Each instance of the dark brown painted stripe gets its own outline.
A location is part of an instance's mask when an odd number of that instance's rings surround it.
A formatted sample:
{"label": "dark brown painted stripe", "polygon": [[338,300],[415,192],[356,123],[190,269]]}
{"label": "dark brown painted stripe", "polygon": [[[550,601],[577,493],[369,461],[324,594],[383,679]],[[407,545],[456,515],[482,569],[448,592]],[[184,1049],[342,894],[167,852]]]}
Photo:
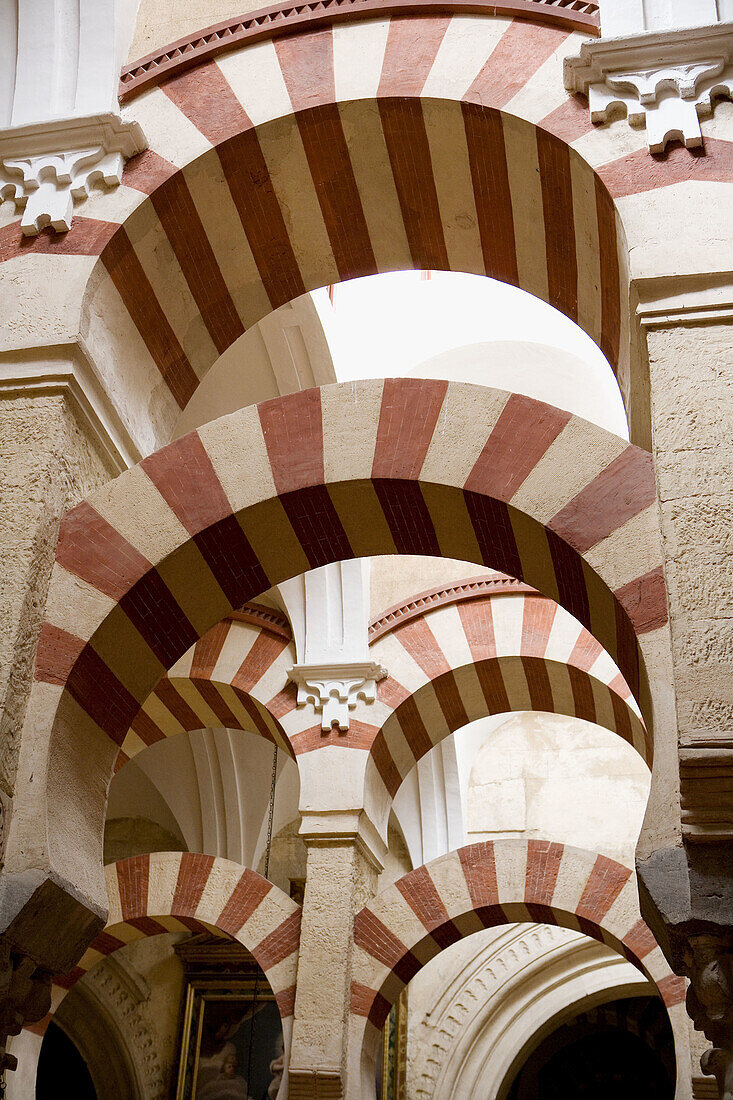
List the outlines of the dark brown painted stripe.
{"label": "dark brown painted stripe", "polygon": [[284,397],[261,402],[257,408],[276,489],[279,495],[322,484],[324,480],[323,431],[320,389],[308,389]]}
{"label": "dark brown painted stripe", "polygon": [[90,645],[86,645],[74,665],[67,680],[66,689],[72,697],[89,716],[117,745],[121,745],[134,717],[140,708],[140,703],[117,678]]}
{"label": "dark brown painted stripe", "polygon": [[[615,204],[602,180],[596,175],[594,179],[595,189],[599,246],[600,277],[601,281],[601,329],[600,348],[615,371],[618,367],[620,347],[621,305],[620,263]],[[648,166],[651,158],[646,156]]]}
{"label": "dark brown painted stripe", "polygon": [[529,24],[522,21],[514,21],[508,27],[464,96],[468,101],[498,108],[502,107],[523,88],[534,74],[562,44],[568,36],[568,31],[540,24]]}
{"label": "dark brown painted stripe", "polygon": [[390,22],[377,95],[381,97],[398,96],[417,96],[421,94],[451,20],[452,15],[427,16],[418,20],[410,16],[392,18]]}
{"label": "dark brown painted stripe", "polygon": [[[610,695],[616,731],[618,735],[629,744],[633,744],[633,736],[631,718],[631,713],[627,704],[612,690],[610,690]],[[646,757],[648,763],[652,758],[650,751],[651,746],[647,744],[647,750]],[[646,736],[644,741],[647,742]]]}
{"label": "dark brown painted stripe", "polygon": [[316,193],[340,277],[344,280],[374,274],[378,269],[339,111],[338,105],[331,103],[297,115],[297,121]]}
{"label": "dark brown painted stripe", "polygon": [[191,677],[191,682],[204,702],[215,715],[223,728],[230,729],[241,729],[241,723],[223,699],[217,686],[208,679]]}
{"label": "dark brown painted stripe", "polygon": [[[558,595],[558,602],[586,628],[590,630],[590,606],[583,568],[582,558],[550,528],[546,528],[546,535],[557,583]],[[607,648],[611,648],[609,640],[604,639]]]}
{"label": "dark brown painted stripe", "polygon": [[536,133],[545,233],[548,282],[548,303],[576,322],[578,311],[578,270],[569,146],[538,127]]}
{"label": "dark brown painted stripe", "polygon": [[546,663],[542,658],[521,655],[520,660],[525,676],[529,692],[532,710],[551,713],[556,711],[556,707]]}
{"label": "dark brown painted stripe", "polygon": [[[130,727],[140,738],[146,745],[150,745],[164,739],[166,735],[160,728],[149,716],[145,711],[141,709],[132,721]],[[121,753],[120,756],[125,755]]]}
{"label": "dark brown painted stripe", "polygon": [[228,185],[261,279],[273,309],[305,293],[306,289],[295,255],[289,233],[256,132],[250,129],[217,146],[217,153]]}
{"label": "dark brown painted stripe", "polygon": [[450,266],[442,225],[429,145],[420,99],[380,98],[378,104],[383,131],[414,268],[425,270],[449,270]]}
{"label": "dark brown painted stripe", "polygon": [[[272,743],[276,743],[275,735],[269,727],[262,714],[260,708],[260,704],[250,696],[243,692],[237,691],[237,698],[250,717],[253,728],[251,731],[258,734]],[[287,744],[289,739],[283,735],[282,740]]]}
{"label": "dark brown painted stripe", "polygon": [[527,857],[525,877],[524,902],[552,906],[559,871],[563,856],[564,848],[562,844],[554,843],[541,840],[528,840],[527,845]]}
{"label": "dark brown painted stripe", "polygon": [[547,525],[578,552],[582,554],[610,535],[653,503],[656,498],[656,488],[651,454],[634,446],[630,445],[555,515]]}
{"label": "dark brown painted stripe", "polygon": [[418,483],[409,481],[374,479],[373,485],[396,548],[398,553],[433,556],[441,556],[441,551],[430,512]]}
{"label": "dark brown painted stripe", "polygon": [[502,670],[504,659],[494,659],[482,660],[475,665],[477,676],[488,708],[487,715],[509,712],[512,708],[508,696]]}
{"label": "dark brown painted stripe", "polygon": [[448,382],[435,380],[389,378],[384,380],[377,435],[372,470],[372,478],[418,478],[433,437],[448,386]]}
{"label": "dark brown painted stripe", "polygon": [[170,680],[164,677],[155,688],[154,695],[161,701],[185,731],[193,731],[204,727],[206,723],[202,719],[190,706],[184,699]]}
{"label": "dark brown painted stripe", "polygon": [[335,86],[333,46],[333,32],[330,26],[300,35],[274,39],[274,47],[290,99],[295,113],[325,104],[333,105],[336,97]]}
{"label": "dark brown painted stripe", "polygon": [[626,612],[637,634],[644,634],[663,626],[668,620],[668,610],[665,580],[662,565],[629,582],[615,591],[614,595]]}
{"label": "dark brown painted stripe", "polygon": [[117,601],[151,568],[151,563],[113,527],[86,501],[82,501],[64,517],[60,527],[55,560],[66,570]]}
{"label": "dark brown painted stripe", "polygon": [[370,750],[370,754],[376,768],[390,796],[394,797],[402,782],[402,778],[395,764],[387,743],[384,730],[380,730],[375,738]]}
{"label": "dark brown painted stripe", "polygon": [[128,858],[117,863],[116,868],[123,921],[128,922],[147,911],[150,855],[141,855]]}
{"label": "dark brown painted stripe", "polygon": [[506,502],[511,499],[571,419],[571,414],[520,394],[511,394],[465,484],[466,490],[482,493]]}
{"label": "dark brown painted stripe", "polygon": [[513,213],[502,118],[499,112],[463,102],[462,110],[485,274],[515,286],[519,285]]}
{"label": "dark brown painted stripe", "polygon": [[252,123],[218,65],[212,60],[174,76],[164,84],[162,90],[211,143],[215,145],[251,127]]}
{"label": "dark brown painted stripe", "polygon": [[570,665],[566,665],[571,687],[576,718],[593,723],[597,723],[596,709],[591,680],[588,674]]}
{"label": "dark brown painted stripe", "polygon": [[157,298],[124,228],[120,227],[101,254],[101,259],[131,318],[166,384],[181,409],[185,407],[198,386],[198,379]]}
{"label": "dark brown painted stripe", "polygon": [[164,668],[168,668],[197,641],[199,635],[156,569],[151,569],[145,576],[128,590],[119,601],[119,608],[125,613]]}
{"label": "dark brown painted stripe", "polygon": [[[355,557],[337,510],[325,485],[317,485],[286,494],[279,499],[311,568],[316,568],[337,561]],[[259,588],[260,593],[270,585]]]}
{"label": "dark brown painted stripe", "polygon": [[180,864],[171,910],[172,916],[194,916],[214,863],[214,857],[208,855],[183,853]]}
{"label": "dark brown painted stripe", "polygon": [[217,350],[221,355],[245,330],[227,287],[183,174],[179,172],[152,194],[151,200],[183,273],[199,312]]}
{"label": "dark brown painted stripe", "polygon": [[416,761],[426,754],[434,747],[420,713],[414,696],[411,696],[399,707],[394,716],[400,727],[407,743],[411,750]]}
{"label": "dark brown painted stripe", "polygon": [[[630,689],[634,695],[638,694],[640,679],[640,669],[639,646],[636,632],[631,620],[623,606],[616,597],[614,601],[615,631],[615,653],[611,652],[617,665],[622,672]],[[637,598],[638,590],[634,590],[632,599]]]}
{"label": "dark brown painted stripe", "polygon": [[453,732],[468,724],[471,719],[467,713],[460,692],[456,677],[457,673],[450,671],[433,682],[433,689],[438,703],[449,730]]}
{"label": "dark brown painted stripe", "polygon": [[524,579],[523,567],[510,517],[510,511],[507,504],[482,493],[467,491],[463,492],[467,509],[478,544],[482,559],[480,564],[506,573],[520,580]]}

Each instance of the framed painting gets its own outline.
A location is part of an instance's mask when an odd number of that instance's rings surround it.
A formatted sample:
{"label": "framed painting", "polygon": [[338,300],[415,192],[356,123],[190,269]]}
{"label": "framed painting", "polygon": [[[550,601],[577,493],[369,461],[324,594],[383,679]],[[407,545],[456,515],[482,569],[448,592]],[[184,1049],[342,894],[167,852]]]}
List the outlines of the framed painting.
{"label": "framed painting", "polygon": [[187,987],[184,1010],[181,1053],[176,1100],[275,1100],[283,1074],[283,1041],[281,1020],[275,999],[265,980],[257,980],[255,976],[239,977],[231,976],[189,980]]}

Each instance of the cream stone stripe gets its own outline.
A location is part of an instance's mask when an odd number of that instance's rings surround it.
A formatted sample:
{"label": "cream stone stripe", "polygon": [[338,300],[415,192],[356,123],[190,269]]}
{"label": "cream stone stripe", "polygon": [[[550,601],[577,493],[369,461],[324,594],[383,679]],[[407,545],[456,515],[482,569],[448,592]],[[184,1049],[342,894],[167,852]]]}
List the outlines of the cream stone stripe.
{"label": "cream stone stripe", "polygon": [[517,116],[533,123],[539,122],[570,98],[564,87],[563,74],[563,64],[565,57],[579,54],[582,43],[588,40],[588,36],[574,31],[563,41],[551,55],[529,78],[523,87],[504,105],[503,110],[508,114]]}
{"label": "cream stone stripe", "polygon": [[577,281],[578,303],[577,322],[596,342],[600,343],[602,328],[601,267],[595,182],[591,171],[572,148],[569,157],[573,204],[573,215],[578,277]]}
{"label": "cream stone stripe", "polygon": [[442,101],[423,99],[422,104],[427,136],[430,148],[433,172],[450,270],[484,274],[484,263],[474,193],[472,185],[468,150],[460,103],[456,101]]}
{"label": "cream stone stripe", "polygon": [[188,117],[175,105],[162,89],[156,87],[142,94],[131,105],[123,107],[122,118],[133,119],[141,124],[149,143],[149,147],[165,159],[178,167],[183,167],[212,148],[211,144]]}
{"label": "cream stone stripe", "polygon": [[337,102],[362,99],[372,99],[376,97],[381,75],[390,23],[390,19],[374,19],[362,22],[343,24],[334,24],[332,28],[335,94]]}
{"label": "cream stone stripe", "polygon": [[549,293],[542,191],[536,133],[528,123],[505,114],[502,118],[514,227],[518,276],[520,287],[545,301],[549,299]]}
{"label": "cream stone stripe", "polygon": [[431,97],[461,100],[506,31],[513,22],[511,18],[497,16],[489,19],[473,15],[453,15],[422,90],[422,99]]}
{"label": "cream stone stripe", "polygon": [[280,117],[292,114],[292,106],[273,41],[266,40],[240,50],[222,54],[216,62],[251,121],[256,126]]}

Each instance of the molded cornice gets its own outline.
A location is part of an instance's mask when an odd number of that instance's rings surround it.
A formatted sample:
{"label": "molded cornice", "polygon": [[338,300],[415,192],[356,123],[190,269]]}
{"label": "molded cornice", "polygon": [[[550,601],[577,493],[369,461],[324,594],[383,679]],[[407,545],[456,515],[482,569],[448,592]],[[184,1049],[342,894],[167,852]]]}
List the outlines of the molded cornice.
{"label": "molded cornice", "polygon": [[263,40],[317,28],[339,22],[374,17],[468,14],[511,17],[550,24],[595,35],[599,34],[599,6],[592,0],[503,0],[499,3],[488,0],[310,0],[296,5],[280,3],[210,26],[151,53],[122,69],[118,97],[124,102],[177,73],[200,64],[224,52]]}

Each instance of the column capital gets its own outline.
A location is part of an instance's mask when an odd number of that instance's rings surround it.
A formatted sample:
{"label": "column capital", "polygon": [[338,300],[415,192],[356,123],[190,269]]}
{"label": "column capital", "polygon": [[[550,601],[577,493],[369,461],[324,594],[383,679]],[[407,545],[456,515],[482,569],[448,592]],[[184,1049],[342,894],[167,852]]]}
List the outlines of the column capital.
{"label": "column capital", "polygon": [[302,813],[299,835],[309,847],[333,847],[353,844],[374,868],[378,874],[382,872],[387,852],[387,847],[374,824],[363,809],[355,810],[326,810]]}

